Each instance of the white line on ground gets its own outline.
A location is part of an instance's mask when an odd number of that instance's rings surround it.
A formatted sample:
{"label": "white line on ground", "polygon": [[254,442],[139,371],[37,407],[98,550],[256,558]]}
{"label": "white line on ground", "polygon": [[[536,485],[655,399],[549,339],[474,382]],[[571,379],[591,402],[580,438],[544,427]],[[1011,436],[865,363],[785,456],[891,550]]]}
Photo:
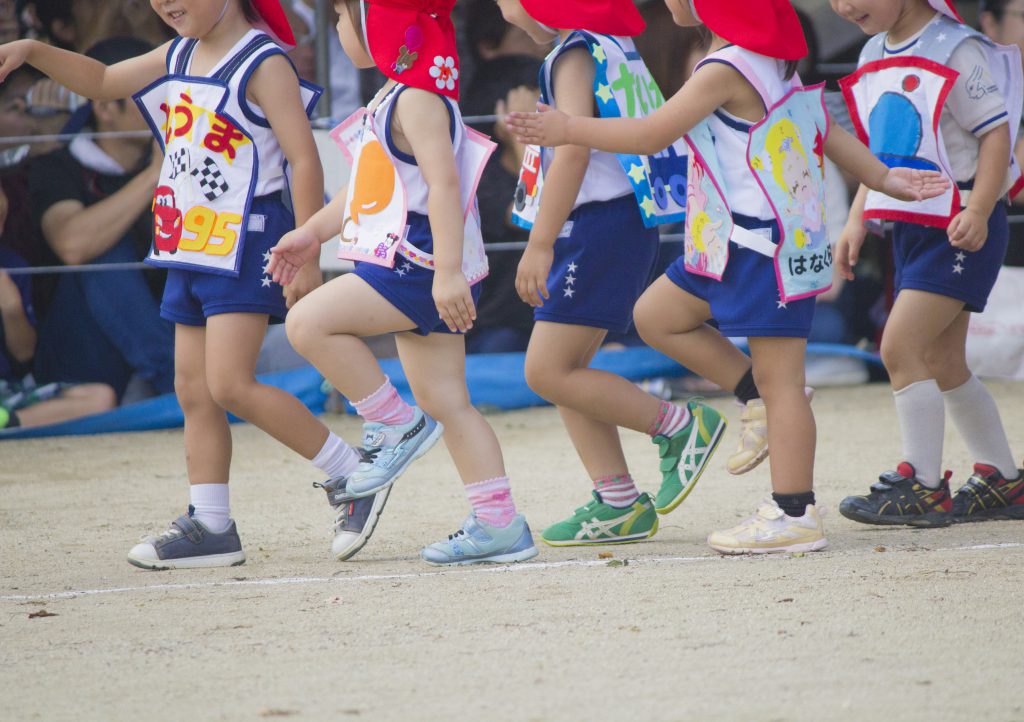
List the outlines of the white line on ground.
{"label": "white line on ground", "polygon": [[[293,585],[374,581],[410,580],[440,576],[481,574],[505,572],[523,572],[566,567],[583,567],[606,566],[615,559],[573,560],[464,568],[450,568],[434,571],[377,575],[244,579],[198,583],[160,584],[101,589],[94,589],[23,595],[0,595],[0,601],[26,601],[74,598],[84,596],[119,593],[188,590],[238,586],[288,586]],[[626,561],[630,564],[688,563],[747,558],[714,556],[675,557],[624,558],[618,561]],[[970,551],[1024,547],[1024,543],[1009,542],[934,549],[927,549],[933,552]],[[906,551],[919,551],[912,548]],[[889,549],[896,552],[900,549]]]}

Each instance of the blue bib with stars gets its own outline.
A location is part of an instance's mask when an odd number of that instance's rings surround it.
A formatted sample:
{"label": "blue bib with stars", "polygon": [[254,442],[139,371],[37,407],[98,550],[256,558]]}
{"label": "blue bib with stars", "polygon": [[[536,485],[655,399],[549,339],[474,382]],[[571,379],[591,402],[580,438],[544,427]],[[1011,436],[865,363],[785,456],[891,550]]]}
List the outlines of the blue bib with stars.
{"label": "blue bib with stars", "polygon": [[[591,54],[595,63],[594,96],[599,116],[603,118],[642,118],[664,104],[664,97],[630,38],[576,31],[571,34],[549,55],[540,74],[541,97],[547,103],[552,105],[551,70],[558,55],[573,47],[585,46]],[[685,216],[686,196],[687,147],[681,138],[663,151],[647,156],[625,153],[615,155],[636,198],[645,227],[650,228],[683,220]],[[513,221],[522,228],[531,228],[537,212],[543,183],[544,153],[551,150],[529,147],[525,155],[513,207]]]}

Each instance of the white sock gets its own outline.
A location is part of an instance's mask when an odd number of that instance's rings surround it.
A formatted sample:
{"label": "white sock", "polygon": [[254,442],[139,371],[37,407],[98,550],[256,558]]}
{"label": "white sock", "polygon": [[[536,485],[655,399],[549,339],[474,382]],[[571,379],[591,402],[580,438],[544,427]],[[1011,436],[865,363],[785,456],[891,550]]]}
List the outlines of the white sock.
{"label": "white sock", "polygon": [[361,457],[355,450],[334,433],[330,432],[322,448],[310,462],[322,471],[331,479],[350,475],[358,466]]}
{"label": "white sock", "polygon": [[972,374],[968,381],[956,388],[943,393],[946,406],[955,425],[973,457],[973,462],[995,466],[1005,479],[1016,479],[1018,472],[994,399],[980,380]]}
{"label": "white sock", "polygon": [[917,477],[925,487],[934,489],[940,486],[941,468],[945,413],[942,394],[935,380],[929,379],[911,384],[893,393],[901,431],[903,447],[903,460],[914,466]]}
{"label": "white sock", "polygon": [[199,521],[212,532],[220,533],[226,530],[230,524],[229,485],[225,484],[196,484],[190,486],[190,501],[194,509],[193,518]]}

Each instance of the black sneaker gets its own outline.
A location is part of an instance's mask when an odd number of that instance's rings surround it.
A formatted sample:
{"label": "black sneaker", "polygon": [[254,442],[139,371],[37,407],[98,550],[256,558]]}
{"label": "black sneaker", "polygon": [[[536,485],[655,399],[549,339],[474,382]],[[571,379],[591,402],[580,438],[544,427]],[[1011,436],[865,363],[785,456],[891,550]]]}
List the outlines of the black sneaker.
{"label": "black sneaker", "polygon": [[340,562],[352,557],[365,546],[373,532],[391,491],[391,485],[373,495],[357,499],[347,492],[347,477],[338,477],[323,483],[313,483],[314,487],[322,488],[326,491],[328,500],[337,513],[334,524],[335,537],[332,543],[332,552]]}
{"label": "black sneaker", "polygon": [[888,471],[882,474],[866,496],[849,496],[842,501],[839,507],[840,514],[852,520],[873,525],[906,525],[918,527],[938,527],[950,525],[953,517],[950,512],[952,505],[948,482],[952,472],[946,472],[938,489],[930,489],[921,484],[912,465],[902,461],[895,471]]}
{"label": "black sneaker", "polygon": [[975,464],[973,476],[956,492],[952,502],[953,521],[957,523],[990,520],[1024,520],[1024,470],[1020,470],[1016,478],[1012,480],[1004,479],[996,468],[983,464]]}

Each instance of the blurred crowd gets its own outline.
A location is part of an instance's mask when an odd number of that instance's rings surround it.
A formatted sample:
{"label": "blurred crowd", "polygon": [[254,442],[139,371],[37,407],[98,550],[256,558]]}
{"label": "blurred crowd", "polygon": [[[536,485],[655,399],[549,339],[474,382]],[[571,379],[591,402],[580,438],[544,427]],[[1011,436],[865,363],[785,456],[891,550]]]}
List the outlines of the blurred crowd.
{"label": "blurred crowd", "polygon": [[[89,104],[25,65],[0,86],[0,268],[73,266],[139,262],[146,256],[152,235],[151,204],[161,158],[135,105],[129,99]],[[15,410],[23,425],[45,424],[108,409],[121,402],[173,391],[173,330],[157,312],[164,277],[160,271],[132,269],[69,273],[0,274],[0,429],[4,424],[4,408]],[[537,74],[547,50],[504,21],[494,0],[460,0],[457,10],[463,76],[462,109],[472,125],[499,143],[480,185],[479,200],[485,240],[491,245],[526,242],[527,234],[511,223],[511,207],[524,149],[496,118],[512,110],[533,110],[538,97]],[[0,0],[0,43],[30,36],[111,63],[141,54],[174,37],[144,0]],[[880,334],[891,299],[891,261],[887,243],[879,237],[865,251],[856,282],[837,281],[832,291],[821,297],[811,341],[871,347]],[[524,351],[532,324],[532,310],[519,300],[513,284],[521,251],[504,249],[489,252],[492,273],[485,282],[478,321],[466,342],[471,353]],[[638,1],[648,27],[636,43],[666,97],[679,89],[707,47],[701,31],[676,27],[661,0]],[[377,71],[357,71],[341,52],[332,21],[326,27],[330,68],[329,106],[320,111],[339,121],[364,103],[384,81]],[[301,77],[316,81],[315,35],[318,27],[313,0],[283,0],[299,42],[290,55]],[[986,0],[979,15],[980,28],[998,42],[1024,45],[1024,0]],[[849,194],[845,179],[833,168],[828,170],[831,235],[834,239],[845,221]],[[826,81],[834,91],[836,77],[819,73],[817,32],[809,20],[805,25],[811,53],[798,70],[804,82]],[[1024,225],[1012,224],[1007,266],[1024,266]],[[657,274],[681,251],[680,228],[668,228]],[[639,344],[637,337],[613,338],[616,344]]]}

